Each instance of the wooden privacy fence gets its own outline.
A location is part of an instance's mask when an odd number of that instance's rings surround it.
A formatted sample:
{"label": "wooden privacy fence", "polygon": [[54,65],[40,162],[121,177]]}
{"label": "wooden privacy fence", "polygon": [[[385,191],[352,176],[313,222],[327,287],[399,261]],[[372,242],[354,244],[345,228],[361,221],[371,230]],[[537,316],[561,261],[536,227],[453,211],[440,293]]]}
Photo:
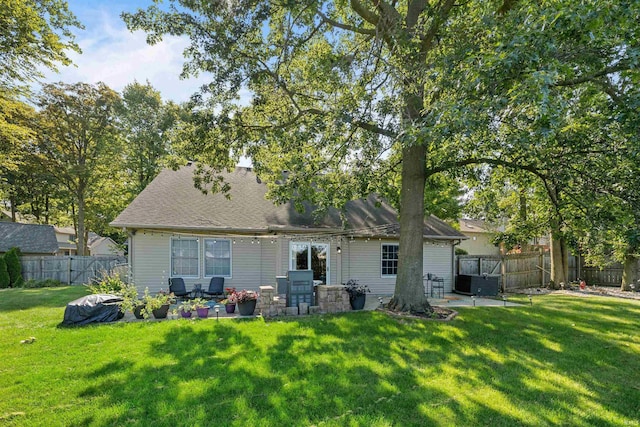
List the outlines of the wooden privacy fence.
{"label": "wooden privacy fence", "polygon": [[45,280],[50,279],[73,285],[84,284],[89,283],[93,278],[97,277],[103,272],[111,273],[114,272],[121,274],[121,270],[126,267],[127,258],[116,256],[103,257],[83,256],[21,256],[22,272],[23,280]]}
{"label": "wooden privacy fence", "polygon": [[[549,253],[526,253],[500,256],[492,255],[462,255],[457,257],[457,275],[485,275],[498,277],[501,289],[508,290],[532,287],[546,286],[550,282],[551,261]],[[569,256],[569,281],[575,281],[579,278],[584,279],[588,285],[613,286],[620,286],[623,270],[622,265],[617,264],[601,269],[597,267],[585,266],[583,258],[575,256]],[[640,261],[638,266],[640,270]]]}
{"label": "wooden privacy fence", "polygon": [[[543,286],[549,282],[550,274],[550,259],[549,254],[543,254],[537,252],[531,253],[504,255],[462,255],[457,257],[457,275],[484,275],[498,277],[500,289],[509,290]],[[575,281],[575,267],[573,273],[570,268],[570,279]]]}
{"label": "wooden privacy fence", "polygon": [[582,266],[581,268],[580,277],[584,279],[587,284],[594,284],[606,286],[620,286],[622,282],[623,266],[620,264],[614,264],[602,270],[596,267],[590,267]]}

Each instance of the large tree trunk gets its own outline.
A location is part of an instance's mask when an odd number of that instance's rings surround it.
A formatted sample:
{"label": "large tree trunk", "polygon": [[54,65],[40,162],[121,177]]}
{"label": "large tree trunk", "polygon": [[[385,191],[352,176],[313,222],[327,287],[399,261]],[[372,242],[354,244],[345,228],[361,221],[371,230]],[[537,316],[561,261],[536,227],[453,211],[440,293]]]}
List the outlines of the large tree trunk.
{"label": "large tree trunk", "polygon": [[638,258],[631,254],[627,254],[625,258],[624,263],[622,278],[621,290],[626,291],[632,291],[631,285],[634,285],[635,291],[639,290],[640,283],[637,282],[638,278]]}
{"label": "large tree trunk", "polygon": [[550,285],[557,290],[561,284],[567,285],[569,281],[568,252],[568,248],[566,240],[562,234],[552,230],[551,237],[551,254],[550,252],[551,260],[551,281]]}
{"label": "large tree trunk", "polygon": [[408,311],[416,313],[423,313],[432,311],[425,294],[423,279],[423,245],[424,223],[424,191],[426,175],[425,167],[426,155],[426,148],[420,145],[416,145],[403,148],[402,179],[400,198],[400,235],[398,273],[393,297],[389,304],[390,309],[398,311]]}

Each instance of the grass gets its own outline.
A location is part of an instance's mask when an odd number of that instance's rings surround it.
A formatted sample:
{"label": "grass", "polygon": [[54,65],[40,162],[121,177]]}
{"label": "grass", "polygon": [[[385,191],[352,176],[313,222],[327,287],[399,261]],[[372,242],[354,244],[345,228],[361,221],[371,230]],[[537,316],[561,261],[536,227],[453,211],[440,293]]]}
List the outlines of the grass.
{"label": "grass", "polygon": [[[188,320],[110,324],[60,329],[65,303],[84,294],[84,288],[65,288],[0,290],[0,425],[15,426],[41,425],[90,426],[124,425],[193,426],[225,425],[254,426],[291,425],[341,426],[442,425],[577,425],[640,425],[640,302],[607,298],[578,298],[566,296],[534,296],[534,306],[459,309],[460,315],[451,323],[393,319],[381,313],[369,312],[268,321]],[[31,335],[37,339],[33,344],[19,344]]]}

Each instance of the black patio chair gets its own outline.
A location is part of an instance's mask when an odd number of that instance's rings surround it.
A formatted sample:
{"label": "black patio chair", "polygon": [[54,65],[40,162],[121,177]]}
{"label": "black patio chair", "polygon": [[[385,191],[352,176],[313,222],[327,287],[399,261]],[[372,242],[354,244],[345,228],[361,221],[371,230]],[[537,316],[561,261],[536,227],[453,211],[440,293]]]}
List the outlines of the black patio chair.
{"label": "black patio chair", "polygon": [[169,290],[174,294],[176,298],[189,299],[192,294],[186,290],[186,286],[184,280],[181,278],[169,278]]}
{"label": "black patio chair", "polygon": [[224,277],[212,277],[210,281],[208,289],[204,290],[204,294],[209,298],[213,298],[217,297],[222,298],[224,297]]}

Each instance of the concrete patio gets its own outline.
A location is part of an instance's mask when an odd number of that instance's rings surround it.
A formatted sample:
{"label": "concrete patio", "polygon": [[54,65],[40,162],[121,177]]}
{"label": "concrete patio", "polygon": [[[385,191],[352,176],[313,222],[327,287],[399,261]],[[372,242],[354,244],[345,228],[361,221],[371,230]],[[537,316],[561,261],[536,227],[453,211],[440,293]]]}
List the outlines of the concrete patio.
{"label": "concrete patio", "polygon": [[[450,308],[455,307],[493,307],[514,307],[523,305],[506,300],[506,304],[502,299],[477,297],[473,298],[469,296],[452,293],[444,294],[444,298],[428,298],[431,305]],[[209,319],[224,318],[252,318],[257,316],[259,312],[252,316],[240,316],[237,310],[231,314],[226,313],[224,305],[218,304],[218,311],[216,314],[215,307],[216,304],[212,301],[209,313]],[[368,294],[364,310],[374,310],[380,307],[380,303],[387,304],[391,300],[391,295],[382,295]],[[176,312],[179,304],[175,304],[171,306],[171,313],[168,318],[171,319],[179,319],[180,317]],[[134,318],[132,314],[128,312],[122,320],[127,322],[136,321],[143,321]],[[192,318],[198,318],[194,312]],[[152,317],[147,320],[156,321]],[[293,317],[291,316],[279,316],[282,317]]]}

